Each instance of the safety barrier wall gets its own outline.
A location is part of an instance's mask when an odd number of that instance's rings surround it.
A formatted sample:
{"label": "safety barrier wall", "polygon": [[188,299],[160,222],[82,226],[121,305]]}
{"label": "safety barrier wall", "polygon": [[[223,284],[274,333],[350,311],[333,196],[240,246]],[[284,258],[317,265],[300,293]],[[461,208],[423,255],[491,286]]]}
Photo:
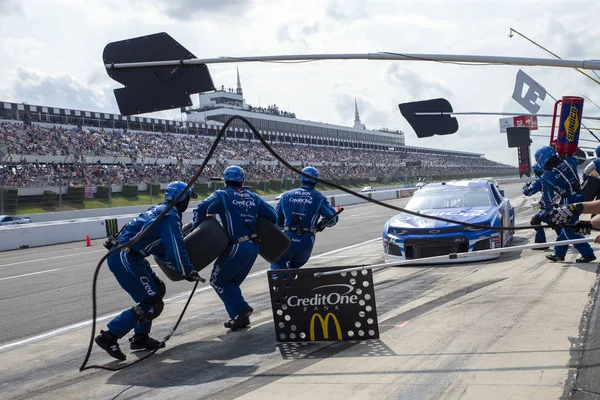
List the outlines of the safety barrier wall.
{"label": "safety barrier wall", "polygon": [[[61,220],[50,220],[17,226],[8,226],[0,227],[0,251],[12,250],[27,247],[33,247],[73,242],[84,242],[87,234],[92,239],[100,239],[106,237],[105,219],[116,218],[120,228],[132,218],[146,210],[149,206],[133,206],[111,209],[103,209],[55,213],[47,213],[55,215],[46,218],[60,218]],[[377,200],[387,200],[412,196],[417,189],[416,187],[377,191],[363,194]],[[333,206],[339,206],[364,203],[367,201],[348,194],[327,196]],[[183,224],[191,221],[193,214],[192,210],[199,202],[193,202],[183,216]],[[276,202],[270,196],[265,198],[273,207]],[[504,181],[513,182],[519,182],[518,178]],[[40,214],[37,221],[45,214]]]}
{"label": "safety barrier wall", "polygon": [[[40,214],[35,214],[31,216],[33,222],[44,222],[68,220],[97,217],[114,218],[118,215],[131,214],[136,215],[143,212],[148,209],[149,205],[142,205],[138,206],[132,206],[113,208],[103,208],[87,210],[64,211],[60,212],[51,212]],[[200,203],[191,201],[188,209],[195,207]]]}
{"label": "safety barrier wall", "polygon": [[[117,219],[119,228],[120,228],[140,213],[135,213],[109,216],[105,216],[46,222],[34,223],[23,225],[0,227],[0,251],[13,250],[23,248],[34,247],[74,242],[84,242],[89,234],[90,239],[99,239],[106,238],[106,228],[105,223],[106,219],[112,218]],[[191,222],[193,215],[191,208],[183,214],[183,223]],[[148,207],[144,207],[140,212],[145,210]]]}
{"label": "safety barrier wall", "polygon": [[[360,193],[363,195],[376,200],[387,200],[405,197],[410,197],[418,188],[408,188],[406,189],[397,189],[381,191],[377,191],[368,193]],[[328,196],[330,202],[334,207],[355,204],[365,203],[368,201],[349,194],[341,194],[341,195]]]}
{"label": "safety barrier wall", "polygon": [[[72,215],[81,215],[86,212],[86,217],[81,218],[65,219],[66,212],[53,214],[63,214],[60,221],[39,222],[17,226],[8,226],[0,227],[0,251],[12,250],[21,248],[42,246],[73,242],[84,242],[87,234],[92,239],[100,239],[106,237],[105,219],[117,218],[119,228],[125,224],[134,217],[148,208],[147,206],[137,206],[115,209],[105,209],[68,212]],[[329,197],[334,205],[347,205],[367,202],[352,195],[344,194]],[[374,199],[381,200],[400,198],[400,191],[407,190],[412,193],[416,188],[367,193]],[[183,224],[191,221],[193,214],[193,209],[199,202],[193,202],[183,216]],[[276,202],[272,200],[266,200],[275,207]]]}

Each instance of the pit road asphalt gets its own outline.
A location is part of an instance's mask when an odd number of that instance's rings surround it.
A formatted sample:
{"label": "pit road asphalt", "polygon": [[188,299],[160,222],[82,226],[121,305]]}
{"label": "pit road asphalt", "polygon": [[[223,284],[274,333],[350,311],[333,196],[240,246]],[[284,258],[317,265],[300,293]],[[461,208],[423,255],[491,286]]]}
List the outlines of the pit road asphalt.
{"label": "pit road asphalt", "polygon": [[[599,399],[599,344],[595,305],[598,263],[575,264],[576,255],[571,249],[564,263],[548,263],[544,256],[548,251],[525,251],[505,254],[493,261],[437,267],[419,266],[380,269],[373,274],[381,338],[373,341],[282,345],[276,344],[266,275],[267,263],[260,257],[242,288],[248,301],[255,309],[250,330],[228,334],[222,325],[226,317],[222,304],[210,286],[201,284],[178,330],[164,348],[148,360],[120,372],[78,371],[90,339],[91,280],[97,261],[106,252],[98,240],[89,248],[83,242],[0,253],[0,399],[138,399],[259,399],[287,397],[297,399],[482,399],[557,398]],[[383,223],[396,213],[371,204],[347,206],[338,225],[318,235],[313,258],[307,267],[380,263],[384,259],[380,240]],[[153,334],[159,338],[167,334],[175,322],[192,287],[189,282],[167,282],[167,306],[154,325]],[[99,280],[99,317],[113,314],[133,305],[104,265]],[[518,224],[526,224],[533,213],[529,200],[520,195],[520,185],[508,184],[503,187],[515,206]],[[94,347],[90,363],[116,365],[104,352]],[[513,245],[532,243],[533,231],[518,231]],[[125,338],[120,342],[130,361],[145,353],[130,353]],[[403,207],[407,199],[389,201]],[[99,322],[98,330],[105,327],[106,318]]]}

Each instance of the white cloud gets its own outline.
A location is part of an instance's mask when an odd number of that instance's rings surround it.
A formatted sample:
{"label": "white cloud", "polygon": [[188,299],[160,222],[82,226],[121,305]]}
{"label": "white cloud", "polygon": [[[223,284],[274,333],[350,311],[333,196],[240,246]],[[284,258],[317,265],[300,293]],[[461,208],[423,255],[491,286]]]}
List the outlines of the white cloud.
{"label": "white cloud", "polygon": [[107,93],[96,87],[88,85],[80,81],[66,73],[53,75],[43,73],[22,67],[17,67],[17,74],[18,80],[14,83],[13,92],[19,101],[42,105],[50,105],[58,107],[69,107],[86,110],[93,110],[114,112],[118,111],[109,103]]}
{"label": "white cloud", "polygon": [[[263,1],[241,0],[226,1],[192,0],[146,2],[110,0],[99,2],[64,0],[45,2],[0,0],[0,91],[4,100],[115,112],[117,107],[111,90],[121,86],[107,76],[101,61],[102,50],[107,43],[157,32],[166,31],[198,57],[238,56],[264,54],[371,52],[438,53],[504,55],[528,57],[550,57],[521,37],[507,38],[509,27],[514,28],[565,58],[596,58],[600,51],[600,28],[591,16],[600,15],[600,3],[588,1],[467,1],[349,0]],[[409,145],[482,152],[492,159],[517,164],[516,150],[507,148],[505,135],[499,132],[498,117],[459,117],[460,131],[454,135],[419,140],[398,111],[398,103],[437,97],[447,97],[456,111],[525,111],[510,98],[518,67],[495,66],[476,67],[420,62],[328,61],[302,64],[226,64],[209,66],[215,85],[235,86],[235,68],[239,66],[246,100],[253,104],[278,104],[281,109],[290,109],[300,118],[351,126],[353,122],[354,98],[358,99],[362,121],[370,128],[404,129]],[[598,85],[572,70],[553,68],[521,67],[555,96],[585,94],[599,104]],[[548,98],[539,112],[551,112],[553,101]],[[586,103],[585,112],[596,115],[600,113],[593,105]],[[544,144],[544,139],[535,138],[533,147]],[[175,110],[159,114],[171,117],[178,115]],[[539,134],[549,134],[549,128],[540,128]],[[548,118],[540,123],[550,125]]]}
{"label": "white cloud", "polygon": [[252,0],[230,0],[224,1],[202,0],[156,0],[151,3],[140,0],[131,0],[132,5],[139,8],[148,7],[155,7],[161,12],[172,18],[179,20],[186,21],[202,20],[202,18],[213,18],[217,15],[221,15],[224,17],[234,17],[244,13],[251,5]]}
{"label": "white cloud", "polygon": [[0,14],[6,15],[17,14],[21,14],[23,10],[21,4],[18,0],[0,0]]}
{"label": "white cloud", "polygon": [[397,85],[407,93],[413,101],[424,100],[431,98],[443,97],[448,99],[452,97],[452,91],[443,84],[439,82],[433,77],[423,76],[413,71],[406,66],[396,63],[390,65],[388,69],[389,79],[390,83]]}

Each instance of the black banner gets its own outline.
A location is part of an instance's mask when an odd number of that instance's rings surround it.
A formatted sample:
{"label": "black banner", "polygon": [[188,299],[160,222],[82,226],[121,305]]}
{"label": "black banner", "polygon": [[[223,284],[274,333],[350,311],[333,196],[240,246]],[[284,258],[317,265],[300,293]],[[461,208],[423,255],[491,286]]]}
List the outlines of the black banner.
{"label": "black banner", "polygon": [[322,268],[292,269],[269,271],[268,275],[276,336],[277,342],[299,342],[377,339],[379,335],[372,271],[368,270],[350,272],[314,278],[314,273],[318,271],[327,271],[349,267],[326,267]]}
{"label": "black banner", "polygon": [[[459,127],[457,119],[451,115],[445,114],[453,111],[451,104],[446,99],[440,98],[420,101],[399,104],[399,108],[401,113],[414,130],[418,138],[430,137],[436,135],[447,135],[457,132]],[[433,115],[414,115],[417,113],[438,113]]]}
{"label": "black banner", "polygon": [[519,169],[520,177],[524,176],[530,177],[531,175],[530,150],[529,152],[530,146],[518,146]]}

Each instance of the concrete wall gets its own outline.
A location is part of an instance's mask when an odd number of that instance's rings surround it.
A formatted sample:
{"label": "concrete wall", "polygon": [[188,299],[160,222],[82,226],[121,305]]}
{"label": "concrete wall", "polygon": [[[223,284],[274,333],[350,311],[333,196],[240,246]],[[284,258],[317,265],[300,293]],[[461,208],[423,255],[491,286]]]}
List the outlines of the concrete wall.
{"label": "concrete wall", "polygon": [[[141,213],[148,209],[149,205],[142,205],[140,206],[133,206],[113,208],[106,208],[87,210],[66,211],[60,212],[52,212],[40,214],[33,214],[31,215],[33,223],[43,222],[67,220],[98,217],[111,218],[120,215],[136,215]],[[190,202],[189,210],[197,206],[198,202]],[[157,195],[157,203],[160,198]]]}
{"label": "concrete wall", "polygon": [[[120,228],[135,216],[146,210],[149,206],[134,206],[118,208],[40,214],[35,216],[35,223],[18,226],[10,226],[0,227],[0,251],[19,249],[24,246],[32,247],[72,242],[80,242],[84,243],[87,235],[92,239],[106,238],[105,220],[109,218],[117,218]],[[366,195],[377,200],[386,200],[411,196],[417,189],[413,187],[377,191]],[[355,204],[363,203],[367,201],[348,194],[327,196],[334,207]],[[200,202],[192,202],[183,216],[183,224],[191,221],[193,214],[193,209]],[[271,205],[275,206],[274,196],[268,196],[264,199]],[[502,182],[516,182],[520,179],[509,179]]]}
{"label": "concrete wall", "polygon": [[[148,206],[136,206],[113,209],[105,209],[41,214],[36,217],[36,222],[45,217],[48,218],[47,222],[37,222],[25,225],[0,227],[0,251],[12,250],[24,247],[33,247],[73,242],[80,242],[84,243],[87,235],[92,239],[100,239],[106,237],[105,219],[117,217],[119,228],[148,208]],[[345,205],[362,203],[366,201],[353,196],[346,194],[329,197],[333,204]],[[400,190],[389,190],[370,194],[375,198],[379,200],[396,198]],[[199,202],[193,202],[183,216],[183,224],[192,220],[193,209]],[[275,206],[275,201],[266,199],[270,205]],[[50,220],[59,216],[62,220]],[[124,209],[127,209],[127,213],[123,213]]]}

